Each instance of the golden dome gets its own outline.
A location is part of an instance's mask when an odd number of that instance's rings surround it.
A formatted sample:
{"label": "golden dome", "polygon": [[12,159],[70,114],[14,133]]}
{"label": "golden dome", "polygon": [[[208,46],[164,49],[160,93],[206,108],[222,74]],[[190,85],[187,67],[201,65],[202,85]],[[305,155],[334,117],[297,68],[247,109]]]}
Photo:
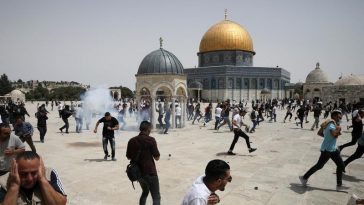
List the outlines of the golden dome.
{"label": "golden dome", "polygon": [[232,21],[228,20],[224,20],[209,28],[209,29],[204,35],[200,43],[199,52],[222,51],[220,50],[240,50],[249,51],[255,53],[253,50],[253,43],[251,38],[248,32],[240,25]]}

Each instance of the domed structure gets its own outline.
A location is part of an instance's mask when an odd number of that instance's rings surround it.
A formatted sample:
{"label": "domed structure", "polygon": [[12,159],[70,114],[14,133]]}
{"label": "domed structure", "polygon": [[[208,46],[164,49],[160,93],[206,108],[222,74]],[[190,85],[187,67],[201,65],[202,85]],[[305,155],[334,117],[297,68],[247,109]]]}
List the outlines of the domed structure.
{"label": "domed structure", "polygon": [[342,77],[338,80],[336,81],[334,85],[340,86],[353,85],[364,85],[364,81],[363,76],[359,76],[353,75],[352,74],[347,76]]}
{"label": "domed structure", "polygon": [[327,76],[319,66],[319,63],[317,63],[316,66],[316,68],[307,75],[305,83],[327,83],[329,82]]}
{"label": "domed structure", "polygon": [[225,14],[225,20],[222,21],[210,27],[203,36],[201,40],[198,54],[199,58],[199,67],[218,66],[226,65],[239,66],[253,66],[253,57],[255,53],[253,49],[253,42],[247,30],[237,23],[226,19],[226,12]]}
{"label": "domed structure", "polygon": [[11,98],[12,101],[15,102],[25,102],[25,94],[19,90],[14,90],[9,93],[9,94]]}
{"label": "domed structure", "polygon": [[172,74],[183,75],[183,69],[184,69],[182,65],[176,56],[172,53],[162,48],[159,49],[154,51],[145,56],[140,65],[138,70],[137,75],[141,75],[141,74],[145,75],[156,74],[161,75],[165,74],[168,75]]}
{"label": "domed structure", "polygon": [[323,91],[323,95],[324,103],[337,101],[347,103],[356,103],[360,102],[360,103],[364,104],[364,75],[355,75],[351,74],[351,75],[344,76],[339,78],[333,85],[324,87],[322,93]]}
{"label": "domed structure", "polygon": [[238,23],[227,19],[227,10],[225,10],[225,16],[224,20],[216,22],[205,32],[201,39],[198,52],[198,65],[191,68],[185,68],[184,72],[187,76],[187,81],[189,92],[188,96],[192,100],[211,101],[220,102],[227,99],[238,101],[263,99],[262,96],[265,97],[269,96],[269,99],[282,99],[288,95],[285,91],[285,87],[290,81],[290,72],[280,67],[257,67],[253,66],[253,58],[256,54],[253,45],[253,41],[247,30]]}
{"label": "domed structure", "polygon": [[332,85],[331,81],[330,83],[327,76],[324,72],[320,67],[320,65],[317,61],[316,66],[316,68],[307,75],[306,80],[306,81],[303,86],[303,94],[306,99],[314,100],[317,101],[321,100],[320,97],[321,99],[323,93],[322,92],[323,87],[330,85]]}
{"label": "domed structure", "polygon": [[[185,127],[186,116],[187,90],[186,76],[184,73],[184,69],[181,63],[175,55],[168,51],[163,49],[162,46],[163,39],[160,37],[160,49],[154,51],[148,54],[142,61],[136,75],[136,103],[142,108],[141,113],[141,119],[150,121],[155,129],[159,115],[155,110],[163,111],[162,108],[167,109],[171,108],[171,128],[175,128],[175,126],[180,125],[177,127]],[[175,121],[176,117],[175,106],[171,106],[178,103],[182,111],[182,112],[177,124]]]}
{"label": "domed structure", "polygon": [[247,31],[240,25],[232,21],[228,20],[224,20],[209,28],[202,38],[200,44],[199,53],[215,51],[231,50],[235,50],[248,51],[254,53],[252,39]]}

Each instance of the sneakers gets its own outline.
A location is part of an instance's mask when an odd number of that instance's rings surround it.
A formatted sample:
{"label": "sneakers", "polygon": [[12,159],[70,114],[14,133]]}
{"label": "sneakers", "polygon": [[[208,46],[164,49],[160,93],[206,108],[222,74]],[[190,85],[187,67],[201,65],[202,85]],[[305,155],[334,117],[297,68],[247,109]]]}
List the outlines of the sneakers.
{"label": "sneakers", "polygon": [[231,152],[233,151],[229,151],[228,150],[227,155],[236,155],[236,153]]}
{"label": "sneakers", "polygon": [[116,158],[112,158],[112,161],[117,161],[117,159]]}
{"label": "sneakers", "polygon": [[257,148],[250,148],[249,151],[249,153],[251,153],[257,150]]}
{"label": "sneakers", "polygon": [[63,131],[60,127],[59,129],[61,132],[62,134],[63,132]]}
{"label": "sneakers", "polygon": [[303,186],[307,186],[307,180],[306,178],[305,180],[303,176],[299,176],[299,179],[301,183]]}
{"label": "sneakers", "polygon": [[110,155],[106,154],[105,153],[104,160],[107,160],[108,157],[110,157]]}
{"label": "sneakers", "polygon": [[342,184],[337,184],[336,189],[336,191],[341,191],[349,189],[351,187],[345,186]]}

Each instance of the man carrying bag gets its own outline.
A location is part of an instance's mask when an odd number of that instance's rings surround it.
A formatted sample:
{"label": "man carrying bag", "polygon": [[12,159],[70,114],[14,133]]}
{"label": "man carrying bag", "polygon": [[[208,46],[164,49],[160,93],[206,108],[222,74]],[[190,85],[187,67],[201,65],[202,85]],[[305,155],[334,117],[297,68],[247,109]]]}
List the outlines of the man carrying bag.
{"label": "man carrying bag", "polygon": [[[155,164],[155,160],[159,160],[160,154],[155,140],[153,137],[149,136],[151,131],[152,127],[151,123],[147,121],[143,121],[140,125],[140,131],[139,135],[130,139],[127,146],[126,156],[131,162],[133,169],[137,169],[135,167],[135,163],[140,170],[141,175],[140,179],[137,175],[135,175],[142,189],[142,194],[139,201],[139,205],[145,205],[148,194],[150,191],[153,199],[153,205],[160,205],[159,181]],[[128,174],[128,168],[127,171]]]}

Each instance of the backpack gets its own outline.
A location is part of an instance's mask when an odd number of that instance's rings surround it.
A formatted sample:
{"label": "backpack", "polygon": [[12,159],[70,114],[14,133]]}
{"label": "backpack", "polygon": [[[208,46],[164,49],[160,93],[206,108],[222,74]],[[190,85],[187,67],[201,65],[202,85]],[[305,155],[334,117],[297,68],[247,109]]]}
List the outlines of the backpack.
{"label": "backpack", "polygon": [[253,110],[251,113],[250,117],[252,120],[256,119],[256,112]]}
{"label": "backpack", "polygon": [[142,174],[140,168],[138,164],[139,159],[142,149],[142,147],[140,147],[135,158],[135,160],[131,160],[129,164],[127,165],[126,172],[129,179],[132,183],[133,188],[135,191],[134,182],[134,181],[138,181],[142,176]]}
{"label": "backpack", "polygon": [[138,180],[140,179],[142,175],[139,167],[137,164],[138,163],[130,163],[127,165],[126,172],[129,179],[132,183],[133,188],[135,191],[135,188],[133,182]]}
{"label": "backpack", "polygon": [[322,124],[321,122],[320,128],[317,133],[317,135],[322,136],[320,137],[324,137],[324,136],[323,132],[326,127],[331,123],[334,123],[336,125],[335,121],[331,119],[327,119],[329,120],[325,120]]}

